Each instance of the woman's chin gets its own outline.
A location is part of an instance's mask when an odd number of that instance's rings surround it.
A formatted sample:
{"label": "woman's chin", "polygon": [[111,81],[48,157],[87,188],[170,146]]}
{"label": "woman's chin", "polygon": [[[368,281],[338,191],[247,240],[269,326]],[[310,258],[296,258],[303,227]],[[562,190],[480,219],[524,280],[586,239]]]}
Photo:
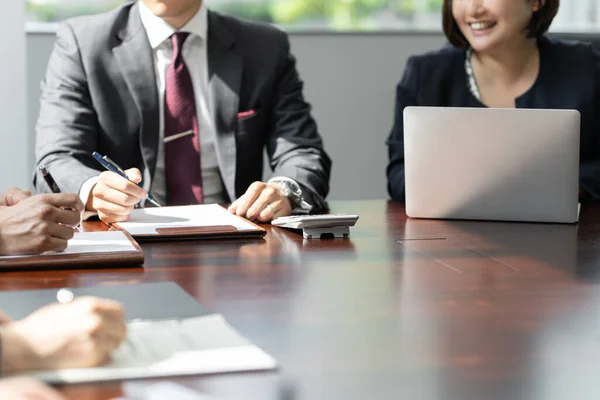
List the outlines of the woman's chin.
{"label": "woman's chin", "polygon": [[469,38],[469,42],[474,51],[480,53],[486,53],[492,51],[499,46],[499,42],[490,38],[483,38],[479,37],[477,38]]}

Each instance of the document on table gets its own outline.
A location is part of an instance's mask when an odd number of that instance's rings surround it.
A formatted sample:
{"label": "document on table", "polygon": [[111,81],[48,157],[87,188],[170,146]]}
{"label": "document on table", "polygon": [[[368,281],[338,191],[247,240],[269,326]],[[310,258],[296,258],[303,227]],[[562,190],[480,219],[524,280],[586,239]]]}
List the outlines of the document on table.
{"label": "document on table", "polygon": [[143,378],[151,378],[203,374],[265,370],[277,368],[277,362],[269,355],[249,342],[230,326],[221,315],[214,315],[177,320],[133,321],[127,325],[128,332],[126,341],[113,353],[111,362],[103,367],[37,372],[27,374],[51,383],[76,383]]}
{"label": "document on table", "polygon": [[[131,240],[121,231],[107,231],[105,232],[75,232],[74,237],[68,241],[68,246],[64,251],[58,252],[49,252],[43,253],[43,256],[57,256],[83,254],[98,253],[133,252],[138,251]],[[0,256],[0,260],[7,259],[13,259],[29,257],[33,255],[18,255],[16,256]]]}
{"label": "document on table", "polygon": [[202,227],[207,228],[207,232],[212,227],[231,227],[234,231],[241,232],[248,232],[262,230],[252,223],[242,218],[230,213],[223,207],[217,204],[206,204],[202,205],[144,208],[134,209],[131,214],[127,222],[119,222],[117,226],[127,231],[133,236],[144,235],[157,235],[159,229],[177,228]]}
{"label": "document on table", "polygon": [[116,398],[112,400],[219,400],[212,396],[208,396],[190,388],[174,382],[162,382],[149,384],[144,381],[133,381],[129,382],[125,382],[122,386],[125,397]]}
{"label": "document on table", "polygon": [[[117,231],[107,231],[105,232],[76,232],[74,236],[68,243],[68,247],[61,254],[106,253],[127,252],[136,250],[132,242],[123,232]],[[49,255],[61,253],[46,253]]]}

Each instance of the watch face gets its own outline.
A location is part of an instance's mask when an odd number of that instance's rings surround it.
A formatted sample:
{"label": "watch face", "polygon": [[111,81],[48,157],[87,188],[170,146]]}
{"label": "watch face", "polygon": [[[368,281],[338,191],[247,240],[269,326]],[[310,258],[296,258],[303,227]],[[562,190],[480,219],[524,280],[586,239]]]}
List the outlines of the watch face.
{"label": "watch face", "polygon": [[290,188],[286,186],[279,183],[279,184],[281,188],[281,192],[285,197],[289,197],[293,195],[293,193],[290,189]]}
{"label": "watch face", "polygon": [[282,189],[283,195],[289,199],[291,203],[292,208],[295,208],[302,200],[302,191],[299,185],[293,183],[288,181],[274,181],[271,183],[277,183]]}
{"label": "watch face", "polygon": [[302,195],[302,191],[299,186],[291,184],[288,186],[291,192],[296,196],[300,196]]}
{"label": "watch face", "polygon": [[286,195],[292,195],[298,197],[302,196],[302,191],[299,186],[290,182],[286,181],[277,181],[273,182],[276,183],[282,186],[286,192]]}

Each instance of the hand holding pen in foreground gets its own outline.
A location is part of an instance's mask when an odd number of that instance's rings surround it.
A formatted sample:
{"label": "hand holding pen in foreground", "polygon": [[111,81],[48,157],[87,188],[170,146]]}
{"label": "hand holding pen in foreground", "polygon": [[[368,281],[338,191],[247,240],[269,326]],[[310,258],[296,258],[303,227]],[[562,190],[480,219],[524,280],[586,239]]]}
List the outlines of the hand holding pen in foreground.
{"label": "hand holding pen in foreground", "polygon": [[3,343],[3,370],[7,372],[69,368],[82,368],[100,365],[108,361],[112,352],[119,347],[126,336],[126,328],[124,320],[124,311],[122,305],[114,301],[90,297],[79,297],[67,303],[55,303],[39,309],[22,320],[9,322],[0,326]]}

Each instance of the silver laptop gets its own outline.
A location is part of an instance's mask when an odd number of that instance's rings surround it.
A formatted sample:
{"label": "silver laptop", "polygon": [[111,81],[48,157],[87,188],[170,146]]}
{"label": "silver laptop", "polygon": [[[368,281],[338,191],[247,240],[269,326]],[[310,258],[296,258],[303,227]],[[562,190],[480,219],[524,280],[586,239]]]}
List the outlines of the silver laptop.
{"label": "silver laptop", "polygon": [[568,223],[578,222],[579,155],[580,143],[580,113],[574,110],[499,109],[426,107],[407,107],[404,111],[404,131],[406,210],[408,216],[418,218],[463,219]]}

